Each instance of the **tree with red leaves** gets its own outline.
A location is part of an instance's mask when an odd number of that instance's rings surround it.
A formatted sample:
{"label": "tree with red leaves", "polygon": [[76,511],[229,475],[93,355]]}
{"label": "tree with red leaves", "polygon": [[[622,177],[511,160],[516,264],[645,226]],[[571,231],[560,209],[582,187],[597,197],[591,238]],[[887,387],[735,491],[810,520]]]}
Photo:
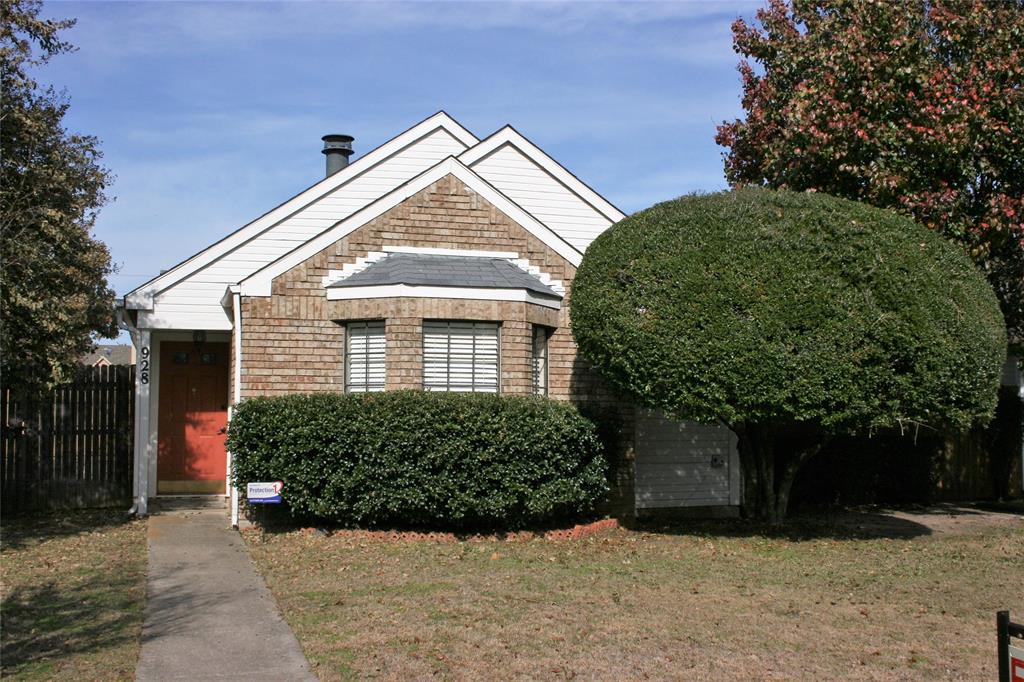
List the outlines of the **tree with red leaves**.
{"label": "tree with red leaves", "polygon": [[823,192],[897,210],[960,243],[986,273],[997,294],[1013,342],[1024,342],[1024,0],[791,0],[773,0],[757,13],[757,23],[739,19],[733,24],[734,50],[744,58],[740,65],[746,119],[721,124],[715,140],[724,147],[725,172],[729,183]]}

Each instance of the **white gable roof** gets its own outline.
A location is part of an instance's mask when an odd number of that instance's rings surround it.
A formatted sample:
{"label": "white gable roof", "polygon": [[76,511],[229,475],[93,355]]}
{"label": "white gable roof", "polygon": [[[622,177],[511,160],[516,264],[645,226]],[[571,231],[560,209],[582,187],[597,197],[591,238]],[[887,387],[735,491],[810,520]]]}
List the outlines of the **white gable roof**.
{"label": "white gable roof", "polygon": [[[428,166],[456,150],[461,151],[478,142],[477,138],[446,113],[442,111],[420,122],[352,163],[340,171],[322,180],[214,244],[141,286],[126,296],[126,308],[149,308],[144,298],[156,294],[243,245],[266,231],[328,196],[333,196],[336,201],[350,198],[356,203],[367,203],[376,197],[365,192],[353,191],[349,185],[371,174],[383,164],[390,162],[391,177],[404,175],[395,185],[405,181]],[[317,206],[314,213],[329,211],[328,206]],[[445,153],[438,151],[431,154],[429,147],[441,147]],[[424,158],[431,159],[426,166],[415,161]],[[403,167],[416,169],[402,172]],[[316,216],[304,216],[316,220]]]}
{"label": "white gable roof", "polygon": [[478,144],[468,149],[459,157],[461,161],[581,251],[585,251],[591,242],[612,224],[626,217],[623,213],[510,126],[506,126]]}
{"label": "white gable roof", "polygon": [[240,292],[246,296],[270,296],[272,279],[291,269],[407,199],[448,175],[454,176],[575,266],[581,262],[582,253],[553,231],[517,205],[454,157],[449,157],[431,168],[312,239],[276,261],[266,266],[241,282]]}
{"label": "white gable roof", "polygon": [[245,295],[269,295],[270,280],[445,175],[453,174],[576,266],[591,240],[625,215],[508,125],[481,142],[443,111],[418,124],[213,245],[124,296],[126,308],[139,310],[139,328],[191,329],[231,329],[232,322],[220,302],[227,287],[240,284]]}
{"label": "white gable roof", "polygon": [[528,161],[571,192],[605,218],[614,222],[624,219],[626,215],[526,138],[510,125],[506,126],[467,150],[459,157],[463,163],[472,168],[476,167],[499,150],[511,147],[516,150]]}

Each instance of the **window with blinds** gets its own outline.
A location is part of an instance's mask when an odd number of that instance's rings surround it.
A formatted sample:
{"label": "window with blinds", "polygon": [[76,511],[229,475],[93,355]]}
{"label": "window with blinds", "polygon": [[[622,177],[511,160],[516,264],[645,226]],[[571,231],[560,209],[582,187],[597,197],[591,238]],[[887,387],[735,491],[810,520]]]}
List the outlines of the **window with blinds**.
{"label": "window with blinds", "polygon": [[346,392],[370,392],[383,391],[385,387],[385,376],[386,346],[384,320],[352,322],[346,323]]}
{"label": "window with blinds", "polygon": [[553,330],[536,324],[533,328],[532,353],[532,376],[533,392],[538,395],[548,395],[548,340]]}
{"label": "window with blinds", "polygon": [[497,323],[483,322],[441,321],[423,321],[423,386],[426,391],[483,392],[497,393],[499,389],[499,336],[500,328]]}

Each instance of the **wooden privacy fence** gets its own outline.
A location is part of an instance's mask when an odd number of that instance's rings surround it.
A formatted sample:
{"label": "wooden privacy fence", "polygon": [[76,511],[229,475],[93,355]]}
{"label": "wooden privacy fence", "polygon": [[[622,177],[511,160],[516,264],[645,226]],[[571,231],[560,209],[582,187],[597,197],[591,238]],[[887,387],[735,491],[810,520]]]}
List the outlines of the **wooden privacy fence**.
{"label": "wooden privacy fence", "polygon": [[43,509],[129,505],[132,495],[134,400],[134,366],[83,367],[73,382],[59,387],[42,399],[18,400],[6,387],[0,394],[0,501],[4,513]]}

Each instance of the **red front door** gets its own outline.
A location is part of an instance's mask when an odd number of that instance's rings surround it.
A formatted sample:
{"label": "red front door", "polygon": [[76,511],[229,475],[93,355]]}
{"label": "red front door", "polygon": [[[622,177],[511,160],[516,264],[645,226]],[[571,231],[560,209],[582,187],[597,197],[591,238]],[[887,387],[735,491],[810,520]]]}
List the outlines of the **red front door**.
{"label": "red front door", "polygon": [[159,429],[159,443],[157,467],[157,494],[194,493],[225,493],[226,451],[225,446],[227,421],[229,344],[224,343],[163,342],[160,350]]}

